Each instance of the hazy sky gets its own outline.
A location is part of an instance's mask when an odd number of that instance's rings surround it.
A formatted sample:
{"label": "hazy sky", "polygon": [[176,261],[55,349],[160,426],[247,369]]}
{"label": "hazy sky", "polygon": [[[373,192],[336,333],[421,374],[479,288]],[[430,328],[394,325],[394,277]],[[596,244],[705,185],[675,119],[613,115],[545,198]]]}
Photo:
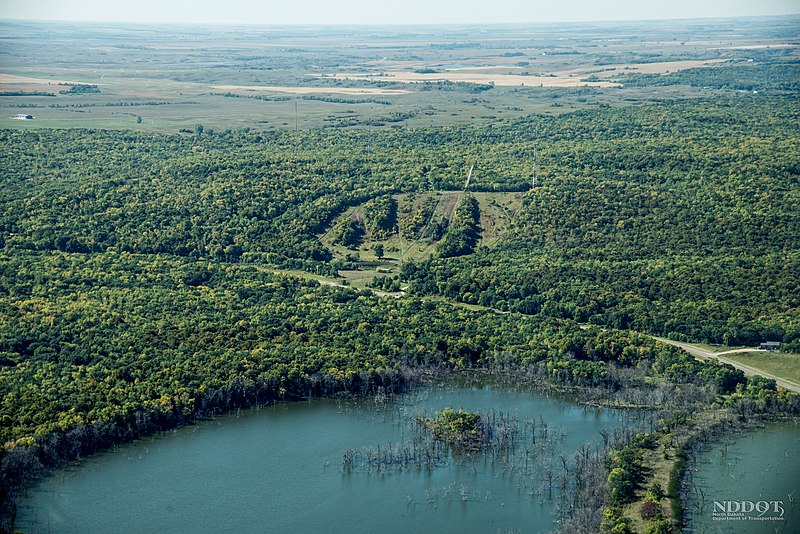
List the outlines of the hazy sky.
{"label": "hazy sky", "polygon": [[417,23],[481,23],[621,20],[776,15],[800,13],[800,0],[503,0],[262,0],[0,0],[0,18],[124,22],[229,23],[276,24],[388,24]]}

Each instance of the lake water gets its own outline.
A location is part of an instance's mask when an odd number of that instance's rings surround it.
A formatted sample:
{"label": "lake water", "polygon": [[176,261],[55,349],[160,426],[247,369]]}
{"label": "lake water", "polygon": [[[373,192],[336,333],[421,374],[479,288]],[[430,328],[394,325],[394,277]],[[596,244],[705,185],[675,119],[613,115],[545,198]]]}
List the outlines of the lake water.
{"label": "lake water", "polygon": [[690,531],[698,533],[787,534],[800,532],[800,428],[793,425],[771,425],[766,428],[733,437],[727,445],[717,445],[698,454],[687,510],[691,516]]}
{"label": "lake water", "polygon": [[[589,409],[538,393],[518,392],[483,385],[470,387],[446,387],[424,390],[381,403],[365,400],[320,400],[280,404],[208,421],[146,439],[88,459],[53,474],[37,486],[19,512],[17,527],[26,533],[128,533],[139,532],[184,533],[211,532],[317,533],[442,533],[542,532],[554,529],[555,500],[545,473],[558,474],[558,454],[570,455],[585,442],[600,442],[599,431],[625,425],[622,414],[609,410]],[[429,415],[448,406],[468,410],[512,414],[537,421],[538,445],[530,448],[524,467],[514,467],[498,456],[480,454],[449,459],[433,468],[380,471],[357,467],[346,473],[341,466],[346,449],[362,450],[411,440],[413,417],[423,410]]]}

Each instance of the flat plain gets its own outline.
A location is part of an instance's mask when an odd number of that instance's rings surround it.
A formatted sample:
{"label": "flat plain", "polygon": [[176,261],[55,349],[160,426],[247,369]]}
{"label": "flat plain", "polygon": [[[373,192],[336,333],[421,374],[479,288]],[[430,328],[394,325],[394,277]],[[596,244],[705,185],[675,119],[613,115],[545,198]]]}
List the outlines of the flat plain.
{"label": "flat plain", "polygon": [[[792,18],[719,21],[676,21],[557,25],[410,27],[226,27],[202,28],[189,26],[55,25],[42,23],[0,22],[3,38],[0,68],[0,128],[81,127],[165,131],[193,130],[198,123],[216,129],[368,128],[492,123],[535,113],[560,114],[582,108],[712,96],[720,89],[689,84],[628,84],[631,74],[666,76],[685,70],[752,65],[767,54],[797,55],[800,48],[792,31]],[[94,92],[68,90],[78,84],[96,86]],[[32,120],[14,119],[19,114],[34,116]]]}

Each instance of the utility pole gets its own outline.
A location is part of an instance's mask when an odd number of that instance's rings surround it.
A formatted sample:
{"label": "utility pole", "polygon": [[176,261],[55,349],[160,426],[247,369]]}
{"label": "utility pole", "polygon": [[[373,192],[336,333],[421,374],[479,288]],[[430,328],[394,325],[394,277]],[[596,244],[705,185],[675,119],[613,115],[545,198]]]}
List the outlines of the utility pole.
{"label": "utility pole", "polygon": [[299,144],[299,134],[298,107],[298,103],[296,98],[294,102],[295,112],[295,160],[298,156]]}
{"label": "utility pole", "polygon": [[371,119],[371,115],[367,117],[367,126],[368,130],[367,137],[367,149],[366,160],[367,168],[370,178],[372,177],[373,158],[372,153],[372,140]]}

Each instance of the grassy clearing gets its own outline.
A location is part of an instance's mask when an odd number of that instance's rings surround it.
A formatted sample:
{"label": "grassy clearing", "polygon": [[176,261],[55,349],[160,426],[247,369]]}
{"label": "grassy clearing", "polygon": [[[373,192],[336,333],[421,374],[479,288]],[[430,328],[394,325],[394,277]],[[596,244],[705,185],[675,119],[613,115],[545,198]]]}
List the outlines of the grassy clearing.
{"label": "grassy clearing", "polygon": [[482,228],[481,239],[480,245],[484,246],[490,246],[497,242],[505,229],[519,209],[521,205],[525,193],[474,193],[475,196],[478,201],[481,215],[480,223]]}
{"label": "grassy clearing", "polygon": [[734,353],[726,354],[724,357],[737,362],[784,379],[790,382],[800,385],[800,355],[775,351],[766,352],[762,351],[752,352]]}
{"label": "grassy clearing", "polygon": [[[669,483],[670,473],[676,460],[677,450],[667,444],[667,436],[661,435],[653,449],[644,451],[643,465],[647,466],[648,472],[646,478],[636,492],[636,501],[624,507],[622,515],[630,520],[632,532],[646,532],[648,528],[653,522],[642,518],[641,510],[647,494],[647,490],[657,484],[666,492]],[[664,518],[671,521],[675,520],[669,497],[665,496],[659,501],[658,505]]]}
{"label": "grassy clearing", "polygon": [[[361,205],[347,210],[334,221],[325,233],[320,236],[320,242],[332,250],[336,259],[345,260],[349,257],[357,257],[359,261],[370,262],[372,267],[391,268],[396,273],[399,269],[399,264],[405,261],[425,259],[432,255],[437,241],[424,237],[413,239],[404,237],[397,232],[382,240],[367,239],[355,249],[350,249],[334,243],[332,229],[344,219],[363,219],[363,210]],[[481,245],[490,247],[497,241],[520,207],[524,193],[475,193],[481,213],[482,238]],[[409,217],[419,212],[424,203],[432,201],[436,204],[429,224],[433,224],[445,218],[449,219],[461,193],[453,191],[435,191],[415,195],[401,194],[395,195],[398,205],[399,217]],[[384,248],[384,258],[377,258],[374,251],[375,246],[381,244]]]}
{"label": "grassy clearing", "polygon": [[[319,237],[320,242],[332,251],[335,259],[358,265],[358,270],[341,270],[339,274],[354,288],[365,288],[374,277],[393,277],[397,275],[403,262],[411,260],[418,260],[430,258],[439,242],[429,237],[409,238],[396,231],[385,239],[371,239],[369,235],[358,247],[350,248],[334,243],[334,228],[347,219],[363,220],[364,214],[363,206],[356,206],[349,209],[332,222],[331,226]],[[520,207],[524,193],[475,193],[481,213],[482,246],[491,246],[496,243]],[[398,218],[408,218],[420,213],[424,205],[436,204],[427,227],[450,217],[461,193],[456,191],[434,191],[417,194],[398,194],[393,196],[398,204]],[[374,249],[378,245],[383,247],[383,256],[378,258]]]}

